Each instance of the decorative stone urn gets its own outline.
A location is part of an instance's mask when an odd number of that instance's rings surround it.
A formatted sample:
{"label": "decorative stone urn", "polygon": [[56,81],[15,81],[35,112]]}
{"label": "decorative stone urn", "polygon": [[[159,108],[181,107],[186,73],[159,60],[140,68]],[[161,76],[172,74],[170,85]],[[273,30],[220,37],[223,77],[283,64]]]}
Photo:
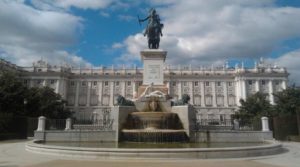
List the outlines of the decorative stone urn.
{"label": "decorative stone urn", "polygon": [[158,102],[155,100],[151,100],[149,103],[149,110],[152,112],[157,111],[158,106]]}

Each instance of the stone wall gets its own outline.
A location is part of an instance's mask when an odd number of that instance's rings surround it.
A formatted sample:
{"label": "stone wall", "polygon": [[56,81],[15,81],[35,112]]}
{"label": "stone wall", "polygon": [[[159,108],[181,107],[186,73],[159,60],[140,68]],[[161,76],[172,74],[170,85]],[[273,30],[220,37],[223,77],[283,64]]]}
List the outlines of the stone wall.
{"label": "stone wall", "polygon": [[47,130],[45,131],[35,131],[35,137],[34,135],[35,140],[52,141],[66,141],[70,142],[81,141],[86,142],[84,141],[95,142],[102,142],[115,141],[116,137],[116,131],[100,131],[92,130],[94,131],[88,130],[84,131],[76,130],[70,130],[66,131],[60,130],[53,130],[49,131]]}
{"label": "stone wall", "polygon": [[194,133],[190,137],[190,141],[193,142],[262,142],[266,140],[273,140],[272,131],[263,132],[261,131],[231,131],[213,130],[211,131],[198,131]]}

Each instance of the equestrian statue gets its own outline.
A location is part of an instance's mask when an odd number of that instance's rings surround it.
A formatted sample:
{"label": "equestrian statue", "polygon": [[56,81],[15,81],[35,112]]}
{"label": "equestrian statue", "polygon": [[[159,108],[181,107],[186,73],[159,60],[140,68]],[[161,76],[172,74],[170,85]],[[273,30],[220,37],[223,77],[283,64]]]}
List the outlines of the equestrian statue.
{"label": "equestrian statue", "polygon": [[148,43],[148,48],[151,49],[158,49],[159,47],[160,40],[160,36],[163,36],[162,31],[162,29],[164,25],[160,23],[160,19],[158,14],[157,14],[155,9],[153,8],[149,10],[149,15],[144,19],[140,19],[138,16],[138,20],[140,24],[145,21],[148,20],[148,24],[144,33],[144,37],[145,36],[147,35]]}

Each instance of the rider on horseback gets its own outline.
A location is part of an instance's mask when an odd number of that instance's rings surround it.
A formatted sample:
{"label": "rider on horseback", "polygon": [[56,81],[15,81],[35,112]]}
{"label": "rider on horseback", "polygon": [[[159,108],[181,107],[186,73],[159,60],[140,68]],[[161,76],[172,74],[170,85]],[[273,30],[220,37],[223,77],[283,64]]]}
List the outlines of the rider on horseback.
{"label": "rider on horseback", "polygon": [[149,10],[149,15],[144,19],[138,19],[139,23],[148,20],[148,24],[146,29],[144,33],[144,37],[145,36],[147,35],[148,41],[148,45],[149,49],[157,49],[159,48],[160,36],[164,35],[162,33],[163,24],[160,23],[160,19],[158,13],[157,15],[155,8],[154,10],[153,8]]}
{"label": "rider on horseback", "polygon": [[150,28],[159,27],[159,31],[161,32],[159,32],[161,35],[162,37],[162,33],[161,31],[163,24],[160,23],[160,18],[158,14],[157,14],[155,9],[151,8],[149,11],[149,13],[148,17],[147,17],[144,19],[139,19],[139,22],[143,22],[147,20],[148,20],[148,24],[146,29],[144,33],[144,35],[145,37],[148,33],[149,35],[149,30]]}

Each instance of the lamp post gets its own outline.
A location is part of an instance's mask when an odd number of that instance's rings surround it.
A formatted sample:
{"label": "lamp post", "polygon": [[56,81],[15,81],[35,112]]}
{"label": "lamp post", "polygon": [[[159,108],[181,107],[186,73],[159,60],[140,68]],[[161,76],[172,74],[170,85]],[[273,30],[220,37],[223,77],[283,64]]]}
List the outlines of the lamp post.
{"label": "lamp post", "polygon": [[25,115],[26,112],[26,106],[28,102],[26,98],[24,98],[23,102],[24,106],[23,104],[23,111]]}

